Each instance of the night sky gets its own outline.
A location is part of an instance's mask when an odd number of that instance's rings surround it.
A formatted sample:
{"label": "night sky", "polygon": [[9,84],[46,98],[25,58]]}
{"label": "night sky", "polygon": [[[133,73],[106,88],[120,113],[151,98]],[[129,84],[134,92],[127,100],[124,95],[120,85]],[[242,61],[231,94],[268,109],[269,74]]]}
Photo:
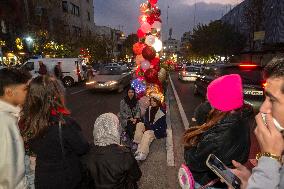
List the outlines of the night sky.
{"label": "night sky", "polygon": [[[162,10],[163,32],[163,38],[167,38],[168,28],[173,28],[173,37],[179,39],[184,32],[191,30],[194,26],[194,2],[196,1],[196,23],[202,23],[206,24],[212,20],[220,19],[222,15],[227,12],[237,4],[241,2],[241,0],[158,0],[158,7]],[[136,32],[139,26],[138,24],[139,8],[140,4],[147,0],[94,0],[95,17],[95,21],[96,25],[103,25],[108,26],[122,30],[128,34]],[[168,26],[167,23],[167,8],[169,5],[168,14]]]}

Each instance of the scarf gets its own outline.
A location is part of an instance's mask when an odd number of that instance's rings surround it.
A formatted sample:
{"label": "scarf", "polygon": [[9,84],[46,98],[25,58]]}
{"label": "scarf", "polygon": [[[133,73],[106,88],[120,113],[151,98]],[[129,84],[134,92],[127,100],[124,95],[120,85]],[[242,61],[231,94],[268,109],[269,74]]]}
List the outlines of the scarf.
{"label": "scarf", "polygon": [[159,109],[158,105],[157,107],[149,107],[150,114],[149,121],[151,123],[153,123],[155,119],[155,116],[157,112]]}
{"label": "scarf", "polygon": [[119,122],[118,118],[115,114],[111,113],[107,113],[100,115],[96,120],[94,126],[93,132],[94,140],[94,144],[98,146],[107,146],[113,144],[120,144]]}
{"label": "scarf", "polygon": [[129,106],[130,109],[133,109],[136,105],[138,101],[137,100],[135,94],[131,100],[128,96],[128,95],[125,97],[124,98],[125,103]]}

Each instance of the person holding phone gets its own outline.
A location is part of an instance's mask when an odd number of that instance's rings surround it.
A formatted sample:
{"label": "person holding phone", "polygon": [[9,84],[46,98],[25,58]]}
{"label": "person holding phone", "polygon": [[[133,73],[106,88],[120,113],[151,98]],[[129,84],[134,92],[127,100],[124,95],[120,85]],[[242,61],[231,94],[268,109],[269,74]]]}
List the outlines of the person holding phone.
{"label": "person holding phone", "polygon": [[[205,185],[218,177],[206,165],[207,156],[214,153],[227,167],[232,167],[231,161],[236,158],[240,162],[245,163],[248,159],[250,143],[250,128],[248,124],[250,119],[253,119],[253,111],[251,106],[244,105],[243,100],[243,96],[242,81],[240,76],[236,74],[231,74],[220,77],[210,83],[207,89],[207,98],[212,108],[205,123],[199,126],[189,128],[185,133],[183,138],[185,146],[184,156],[186,163],[193,175],[196,184],[195,188],[199,188],[201,185]],[[208,188],[227,188],[225,184],[219,182]]]}
{"label": "person holding phone", "polygon": [[241,189],[273,189],[284,188],[284,170],[282,158],[283,158],[284,144],[283,134],[280,132],[284,127],[284,56],[275,58],[270,62],[268,63],[264,70],[265,76],[267,80],[267,85],[265,88],[265,93],[266,97],[260,109],[260,113],[255,117],[257,126],[254,132],[257,138],[261,151],[257,156],[258,162],[257,166],[250,172],[247,168],[236,161],[233,161],[233,165],[237,168],[232,170],[233,173],[241,179],[242,183]]}

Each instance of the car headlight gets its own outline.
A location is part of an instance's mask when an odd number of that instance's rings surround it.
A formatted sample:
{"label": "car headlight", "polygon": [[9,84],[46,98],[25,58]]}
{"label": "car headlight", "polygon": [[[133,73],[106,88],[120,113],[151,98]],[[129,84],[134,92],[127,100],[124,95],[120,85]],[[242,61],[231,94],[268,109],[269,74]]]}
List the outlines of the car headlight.
{"label": "car headlight", "polygon": [[96,81],[90,81],[85,83],[87,84],[85,85],[91,85],[96,83]]}
{"label": "car headlight", "polygon": [[114,85],[118,84],[118,81],[109,81],[104,84],[111,86],[109,85]]}

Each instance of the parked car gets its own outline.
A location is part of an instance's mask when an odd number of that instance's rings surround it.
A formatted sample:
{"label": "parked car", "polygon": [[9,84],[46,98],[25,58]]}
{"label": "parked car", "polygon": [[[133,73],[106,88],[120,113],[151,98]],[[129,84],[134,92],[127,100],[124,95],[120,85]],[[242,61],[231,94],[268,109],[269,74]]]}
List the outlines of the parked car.
{"label": "parked car", "polygon": [[86,84],[86,88],[92,90],[104,90],[113,91],[117,90],[118,92],[122,92],[126,86],[129,86],[132,78],[131,74],[132,73],[127,70],[122,69],[120,66],[106,66],[102,68],[95,74],[93,79],[87,81]]}
{"label": "parked car", "polygon": [[199,75],[201,71],[201,67],[193,66],[189,66],[185,68],[184,69],[184,70],[179,72],[178,79],[184,81],[195,81],[196,79]]}
{"label": "parked car", "polygon": [[29,71],[33,77],[35,77],[39,75],[39,61],[42,61],[45,66],[46,66],[48,73],[53,74],[54,74],[54,69],[55,65],[59,62],[61,62],[61,66],[63,75],[63,84],[68,87],[72,86],[75,83],[84,80],[82,65],[82,59],[78,58],[43,58],[39,59],[31,59],[24,63],[20,68],[25,69]]}
{"label": "parked car", "polygon": [[197,78],[194,84],[194,94],[197,95],[205,96],[207,91],[207,87],[211,81],[223,75],[232,74],[238,74],[241,76],[243,84],[244,98],[245,102],[251,105],[256,109],[260,106],[264,99],[264,87],[266,82],[263,80],[262,71],[263,68],[259,65],[255,64],[233,63],[227,63],[225,64],[217,64],[210,66],[205,67],[201,73],[200,77]]}

